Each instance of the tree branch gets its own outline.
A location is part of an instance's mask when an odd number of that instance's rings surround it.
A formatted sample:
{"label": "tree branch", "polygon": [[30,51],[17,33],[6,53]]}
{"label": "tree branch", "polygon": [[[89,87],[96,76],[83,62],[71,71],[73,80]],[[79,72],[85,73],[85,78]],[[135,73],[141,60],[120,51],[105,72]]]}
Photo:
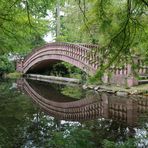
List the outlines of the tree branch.
{"label": "tree branch", "polygon": [[[82,14],[83,14],[83,19],[84,17],[83,21],[84,19],[84,23],[88,31],[91,38],[92,38],[92,41],[95,45],[95,40],[92,33],[91,32],[91,31],[89,27],[86,22],[87,20],[88,22],[88,19],[85,13],[86,9],[85,11],[85,0],[84,1],[84,10],[82,9],[81,4],[81,0],[79,0],[78,3],[79,8]],[[78,0],[76,0],[76,1],[77,1]]]}
{"label": "tree branch", "polygon": [[144,1],[146,0],[140,0],[147,6],[148,6],[148,2]]}
{"label": "tree branch", "polygon": [[9,8],[11,9],[15,4],[17,4],[18,1],[20,1],[20,0],[16,0]]}
{"label": "tree branch", "polygon": [[[1,27],[3,32],[6,34],[7,34],[7,37],[8,35],[11,39],[12,37],[16,39],[17,42],[21,44],[21,43],[14,33],[2,26],[0,26]],[[11,34],[11,35],[10,36],[10,34]]]}
{"label": "tree branch", "polygon": [[30,16],[29,7],[28,1],[26,0],[26,7],[27,15],[30,27],[31,26],[32,27]]}

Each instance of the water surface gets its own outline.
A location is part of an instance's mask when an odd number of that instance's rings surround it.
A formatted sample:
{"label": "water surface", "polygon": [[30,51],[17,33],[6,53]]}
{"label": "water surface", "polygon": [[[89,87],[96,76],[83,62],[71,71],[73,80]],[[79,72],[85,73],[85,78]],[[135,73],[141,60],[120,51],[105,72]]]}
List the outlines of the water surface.
{"label": "water surface", "polygon": [[36,147],[42,148],[46,147],[57,148],[92,148],[105,147],[108,145],[115,144],[121,145],[122,143],[131,145],[133,148],[135,143],[137,147],[148,147],[148,98],[146,97],[118,97],[112,94],[100,93],[93,91],[84,91],[80,86],[70,86],[58,84],[52,84],[31,80],[20,79],[15,81],[5,80],[0,80],[0,147],[8,148],[15,147],[29,148]]}

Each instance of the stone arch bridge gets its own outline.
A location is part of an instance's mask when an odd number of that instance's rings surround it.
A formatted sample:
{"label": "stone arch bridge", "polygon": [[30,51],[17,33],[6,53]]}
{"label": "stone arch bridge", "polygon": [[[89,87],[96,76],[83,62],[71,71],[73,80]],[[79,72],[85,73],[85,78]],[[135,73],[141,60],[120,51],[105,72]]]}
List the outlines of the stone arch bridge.
{"label": "stone arch bridge", "polygon": [[49,66],[50,63],[52,63],[60,61],[64,61],[69,63],[79,68],[84,71],[88,74],[90,75],[95,74],[95,73],[99,66],[98,59],[98,55],[97,57],[94,51],[93,53],[91,49],[98,48],[98,46],[96,45],[79,44],[63,43],[50,43],[40,48],[36,49],[29,54],[24,60],[21,60],[17,62],[17,71],[19,71],[23,73],[33,72],[37,70],[43,69]]}
{"label": "stone arch bridge", "polygon": [[[99,47],[98,45],[80,44],[64,43],[60,43],[56,42],[54,43],[50,43],[40,48],[38,48],[34,50],[22,60],[17,61],[16,68],[16,70],[23,73],[24,74],[29,73],[33,73],[40,70],[47,68],[50,64],[55,63],[60,61],[64,61],[69,63],[79,68],[84,71],[88,74],[90,75],[94,75],[99,68],[100,60],[102,58],[95,49],[98,49]],[[106,83],[122,85],[130,86],[137,85],[139,82],[134,75],[131,64],[125,63],[123,67],[110,67],[110,72],[106,74],[102,77],[103,82]],[[139,77],[148,79],[148,66],[144,65],[143,61],[137,58],[134,59],[136,59],[135,64],[138,65],[137,74],[138,72]],[[140,84],[142,82],[147,83],[148,81],[148,80],[140,80]],[[112,73],[112,75],[109,74]]]}

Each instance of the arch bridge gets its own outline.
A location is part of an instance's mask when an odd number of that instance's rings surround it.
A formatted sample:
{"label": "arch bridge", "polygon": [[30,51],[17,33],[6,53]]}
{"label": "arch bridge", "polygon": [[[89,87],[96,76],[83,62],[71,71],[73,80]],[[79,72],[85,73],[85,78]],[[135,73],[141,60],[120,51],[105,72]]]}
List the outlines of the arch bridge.
{"label": "arch bridge", "polygon": [[79,44],[65,43],[60,43],[54,42],[56,43],[50,43],[40,48],[34,50],[23,60],[18,61],[17,64],[17,71],[24,73],[33,72],[42,69],[44,69],[49,66],[50,63],[56,63],[54,62],[64,61],[69,63],[79,68],[84,71],[88,74],[90,75],[95,74],[95,73],[99,66],[98,60],[98,56],[96,54],[93,49],[95,49],[99,47],[96,45]]}
{"label": "arch bridge", "polygon": [[[16,70],[23,73],[23,74],[30,73],[38,72],[39,71],[48,68],[49,64],[52,64],[60,61],[64,61],[69,63],[79,68],[84,71],[89,75],[94,75],[99,68],[100,67],[99,63],[102,58],[101,55],[96,52],[99,47],[98,45],[78,44],[66,43],[62,43],[54,42],[56,43],[51,43],[47,44],[41,48],[35,49],[23,60],[21,60],[17,61]],[[134,64],[138,67],[136,71],[140,78],[141,79],[139,81],[135,75],[135,71],[133,71],[132,66],[131,64],[127,63],[123,63],[123,67],[110,67],[107,72],[106,72],[102,78],[102,81],[105,83],[115,84],[125,86],[131,87],[132,86],[137,85],[140,83],[148,83],[148,67],[140,57],[132,57],[135,62]]]}

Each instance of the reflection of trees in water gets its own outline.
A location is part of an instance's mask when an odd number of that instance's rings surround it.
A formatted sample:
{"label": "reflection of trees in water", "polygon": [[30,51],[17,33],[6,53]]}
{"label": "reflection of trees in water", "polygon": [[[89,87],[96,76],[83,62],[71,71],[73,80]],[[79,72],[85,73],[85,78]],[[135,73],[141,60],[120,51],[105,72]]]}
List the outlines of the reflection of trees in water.
{"label": "reflection of trees in water", "polygon": [[133,128],[129,128],[127,125],[111,120],[100,119],[93,121],[89,121],[86,123],[84,123],[86,127],[92,131],[94,136],[94,140],[97,146],[100,147],[98,146],[102,145],[104,139],[105,139],[116,142],[128,140],[126,139],[130,137],[129,135],[133,135],[134,133],[133,134],[134,129]]}
{"label": "reflection of trees in water", "polygon": [[[4,93],[5,99],[0,100],[3,107],[3,112],[1,107],[0,116],[0,126],[1,124],[0,131],[1,129],[0,135],[0,139],[1,145],[7,147],[7,146],[12,147],[26,147],[24,146],[32,147],[36,146],[36,147],[67,148],[73,148],[78,147],[82,148],[86,147],[91,148],[91,147],[95,148],[103,146],[104,139],[111,141],[117,142],[122,141],[127,141],[128,137],[132,137],[136,134],[133,128],[129,128],[124,124],[109,120],[101,119],[94,120],[85,122],[78,122],[62,121],[46,115],[39,110],[37,112],[30,103],[30,101],[26,100],[26,96],[19,94],[13,90],[7,89],[12,86],[9,83],[8,86],[4,85],[2,91],[4,88],[9,91]],[[9,97],[10,92],[13,99]],[[8,131],[2,130],[1,126],[2,127]],[[146,130],[145,126],[140,128],[142,128]],[[4,118],[1,116],[4,115]],[[5,123],[4,121],[5,118]]]}
{"label": "reflection of trees in water", "polygon": [[[52,84],[45,82],[36,81],[32,80],[27,80],[28,84],[39,94],[47,99],[53,100],[51,99],[61,102],[68,101],[72,101],[76,99],[67,94],[65,94],[64,95],[64,91],[62,90],[66,90],[67,89],[68,91],[68,86],[56,84]],[[80,92],[78,93],[81,93],[81,88],[80,90],[78,89]],[[71,87],[73,88],[74,91],[75,89],[75,87]],[[66,86],[66,89],[63,89],[65,88]],[[62,92],[63,92],[62,94],[61,92]]]}
{"label": "reflection of trees in water", "polygon": [[[71,120],[78,121],[91,119],[99,117],[102,117],[121,121],[130,125],[135,124],[137,124],[137,120],[139,115],[143,113],[144,110],[145,112],[147,107],[147,102],[148,100],[146,98],[139,101],[139,98],[135,97],[136,101],[129,97],[121,97],[104,93],[100,93],[100,94],[96,93],[93,91],[88,91],[83,99],[76,101],[72,101],[71,97],[68,98],[67,97],[53,89],[48,91],[47,87],[40,88],[44,91],[43,96],[40,92],[39,94],[40,90],[39,85],[35,86],[36,85],[29,85],[27,81],[25,79],[21,82],[23,82],[23,88],[41,108],[47,112],[51,115],[55,116],[60,119]],[[44,95],[46,91],[45,92],[46,88],[49,95],[47,96]],[[64,98],[65,102],[61,104],[61,102]],[[67,103],[65,99],[67,98]],[[68,101],[71,100],[71,102]]]}
{"label": "reflection of trees in water", "polygon": [[[104,142],[104,139],[109,140],[106,142],[110,145],[115,143],[125,141],[125,142],[129,141],[129,138],[132,138],[140,143],[138,138],[140,138],[142,143],[145,137],[139,137],[140,133],[142,135],[143,131],[146,133],[148,130],[148,126],[145,124],[148,123],[148,118],[144,118],[146,113],[141,116],[138,127],[132,126],[134,127],[127,126],[125,123],[113,121],[114,120],[99,119],[88,121],[75,122],[60,120],[46,115],[42,113],[40,109],[37,110],[31,103],[28,97],[19,93],[16,91],[9,89],[11,86],[11,82],[1,82],[0,85],[0,143],[0,147],[26,147],[24,146],[33,147],[46,147],[57,148],[55,147],[62,148],[73,148],[77,147],[83,148],[87,147],[91,148],[97,148],[102,146]],[[87,96],[88,98],[91,97],[91,91]]]}
{"label": "reflection of trees in water", "polygon": [[[48,95],[45,94],[53,93],[54,91],[54,96],[58,94],[62,94],[66,97],[67,96],[69,97],[69,101],[70,101],[70,97],[74,99],[81,99],[85,97],[86,91],[83,90],[81,86],[77,85],[71,86],[67,85],[57,84],[52,83],[52,84],[45,82],[31,80],[27,80],[27,81],[31,87],[37,91],[37,92],[43,96],[45,96],[45,98],[48,98]],[[91,97],[96,94],[93,92],[95,91],[90,91],[92,90],[88,91],[87,90],[87,95]]]}
{"label": "reflection of trees in water", "polygon": [[80,86],[73,87],[65,86],[61,89],[61,93],[67,96],[69,96],[73,98],[80,99],[84,97],[85,96],[84,92]]}
{"label": "reflection of trees in water", "polygon": [[20,139],[22,137],[18,137],[18,134],[16,129],[24,123],[25,117],[24,115],[26,114],[26,115],[29,119],[35,111],[35,110],[32,106],[32,105],[26,96],[23,95],[14,89],[9,89],[12,88],[12,83],[11,81],[3,80],[4,81],[0,81],[0,147],[14,147],[13,145],[16,141]]}
{"label": "reflection of trees in water", "polygon": [[[35,115],[33,120],[29,120],[26,122],[27,127],[26,128],[22,128],[26,130],[27,131],[22,133],[26,133],[23,138],[25,141],[23,144],[29,147],[33,146],[42,147],[49,146],[52,148],[56,148],[54,147],[61,148],[59,147],[66,148],[72,148],[81,147],[79,148],[88,147],[95,147],[93,148],[103,147],[104,142],[108,141],[108,142],[112,141],[115,143],[120,143],[125,142],[129,140],[130,142],[130,138],[134,138],[135,134],[135,129],[122,124],[111,120],[99,119],[92,121],[82,122],[84,123],[77,122],[73,122],[55,119],[55,118],[47,116],[40,112],[38,114],[38,122],[36,122],[37,114]],[[134,144],[133,140],[128,144]],[[30,141],[30,143],[27,142]]]}

